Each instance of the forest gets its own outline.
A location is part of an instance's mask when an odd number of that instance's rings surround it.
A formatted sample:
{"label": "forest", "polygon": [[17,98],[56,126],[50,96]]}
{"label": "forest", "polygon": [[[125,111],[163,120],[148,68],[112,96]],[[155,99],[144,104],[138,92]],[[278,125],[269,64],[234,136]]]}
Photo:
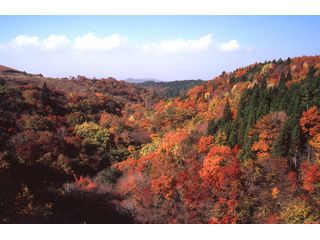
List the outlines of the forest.
{"label": "forest", "polygon": [[51,78],[38,74],[32,74],[0,65],[0,223],[210,223],[219,224],[248,223],[320,223],[320,56],[304,56],[255,63],[231,72],[224,72],[210,81],[180,81],[169,84],[133,84],[111,78],[98,79],[81,76],[66,78]]}
{"label": "forest", "polygon": [[188,89],[194,87],[203,83],[203,80],[198,79],[200,80],[178,80],[165,82],[147,81],[141,83],[137,83],[137,85],[150,90],[154,90],[155,94],[161,99],[169,98],[182,97],[186,95]]}

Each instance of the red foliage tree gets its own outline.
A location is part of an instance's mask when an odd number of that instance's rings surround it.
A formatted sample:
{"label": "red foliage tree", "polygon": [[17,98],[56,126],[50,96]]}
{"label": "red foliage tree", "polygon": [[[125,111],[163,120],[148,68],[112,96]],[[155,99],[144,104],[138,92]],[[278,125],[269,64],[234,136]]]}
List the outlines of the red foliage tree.
{"label": "red foliage tree", "polygon": [[212,188],[213,193],[219,200],[214,205],[212,212],[212,216],[209,222],[214,223],[232,223],[236,222],[237,217],[236,210],[241,189],[241,172],[239,164],[237,157],[237,152],[232,150],[230,147],[222,146],[213,146],[210,151],[205,158],[203,163],[203,167],[199,173],[203,181],[205,188]]}
{"label": "red foliage tree", "polygon": [[277,113],[272,113],[265,116],[260,119],[256,124],[249,132],[249,136],[253,136],[255,134],[259,135],[258,136],[258,140],[253,143],[251,148],[252,150],[257,152],[257,156],[260,158],[266,158],[270,156],[270,151],[272,147],[274,141],[277,137],[281,128],[286,120],[287,118],[286,114],[283,112],[275,112]]}
{"label": "red foliage tree", "polygon": [[318,164],[314,164],[306,162],[305,161],[302,165],[302,173],[303,187],[306,191],[311,192],[315,192],[320,190],[320,168]]}
{"label": "red foliage tree", "polygon": [[320,113],[317,108],[317,107],[314,106],[307,110],[308,111],[303,112],[302,116],[300,120],[300,125],[303,131],[308,134],[312,137],[316,135],[318,133],[320,133]]}
{"label": "red foliage tree", "polygon": [[240,179],[241,173],[238,160],[235,154],[230,147],[222,146],[213,146],[205,158],[203,163],[203,167],[199,173],[204,182],[212,187],[215,193],[219,195],[235,198],[238,190],[240,186]]}
{"label": "red foliage tree", "polygon": [[91,191],[95,189],[97,187],[95,183],[88,177],[79,176],[81,177],[79,178],[78,178],[74,175],[76,185],[78,189],[85,191]]}
{"label": "red foliage tree", "polygon": [[214,141],[214,137],[210,135],[211,136],[203,136],[199,139],[198,146],[198,153],[206,153],[210,150],[213,145]]}

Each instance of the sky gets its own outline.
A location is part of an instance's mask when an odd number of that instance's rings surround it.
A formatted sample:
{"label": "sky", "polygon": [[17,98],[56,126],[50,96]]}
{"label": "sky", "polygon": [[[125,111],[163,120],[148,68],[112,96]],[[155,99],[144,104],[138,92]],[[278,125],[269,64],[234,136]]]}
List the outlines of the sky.
{"label": "sky", "polygon": [[46,76],[55,77],[65,77],[81,75],[100,78],[105,77],[114,77],[120,80],[131,78],[154,78],[165,81],[193,79],[211,79],[225,71],[232,71],[238,68],[257,62],[268,60],[306,55],[320,55],[320,36],[319,32],[320,16],[0,16],[0,64],[32,73],[41,73]]}

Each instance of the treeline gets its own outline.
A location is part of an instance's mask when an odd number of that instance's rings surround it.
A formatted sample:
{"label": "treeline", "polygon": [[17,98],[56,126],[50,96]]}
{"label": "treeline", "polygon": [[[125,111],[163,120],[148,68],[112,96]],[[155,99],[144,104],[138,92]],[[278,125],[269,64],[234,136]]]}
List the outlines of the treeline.
{"label": "treeline", "polygon": [[181,97],[185,96],[187,90],[195,86],[199,85],[203,83],[203,80],[178,80],[174,81],[162,82],[147,81],[142,83],[138,83],[137,85],[154,91],[156,95],[157,96],[161,99],[170,98]]}

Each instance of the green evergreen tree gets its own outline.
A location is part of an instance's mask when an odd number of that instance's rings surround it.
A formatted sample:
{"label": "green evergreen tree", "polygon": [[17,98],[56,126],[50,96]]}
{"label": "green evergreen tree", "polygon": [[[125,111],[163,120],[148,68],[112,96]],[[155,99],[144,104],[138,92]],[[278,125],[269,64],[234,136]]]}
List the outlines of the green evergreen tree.
{"label": "green evergreen tree", "polygon": [[303,94],[303,101],[304,109],[309,109],[311,106],[313,101],[314,90],[312,87],[315,76],[314,75],[316,71],[316,68],[312,67],[311,67],[308,72],[305,80],[304,80],[302,84]]}
{"label": "green evergreen tree", "polygon": [[208,127],[208,131],[207,129],[208,135],[215,135],[218,130],[220,126],[220,120],[211,120],[210,122],[209,120]]}
{"label": "green evergreen tree", "polygon": [[288,57],[286,61],[286,64],[291,64],[291,62],[292,62],[290,57]]}
{"label": "green evergreen tree", "polygon": [[232,114],[230,105],[228,99],[227,101],[224,108],[223,113],[222,124],[225,124],[231,121],[232,121]]}
{"label": "green evergreen tree", "polygon": [[291,81],[292,79],[292,75],[290,70],[289,69],[287,76],[286,77],[286,81]]}
{"label": "green evergreen tree", "polygon": [[272,153],[273,155],[278,157],[279,156],[284,157],[288,154],[290,146],[290,133],[287,124],[280,130],[280,133],[278,137],[275,141],[273,146]]}
{"label": "green evergreen tree", "polygon": [[47,104],[49,102],[50,98],[49,90],[46,84],[47,83],[44,83],[43,88],[42,88],[40,97],[43,104]]}

